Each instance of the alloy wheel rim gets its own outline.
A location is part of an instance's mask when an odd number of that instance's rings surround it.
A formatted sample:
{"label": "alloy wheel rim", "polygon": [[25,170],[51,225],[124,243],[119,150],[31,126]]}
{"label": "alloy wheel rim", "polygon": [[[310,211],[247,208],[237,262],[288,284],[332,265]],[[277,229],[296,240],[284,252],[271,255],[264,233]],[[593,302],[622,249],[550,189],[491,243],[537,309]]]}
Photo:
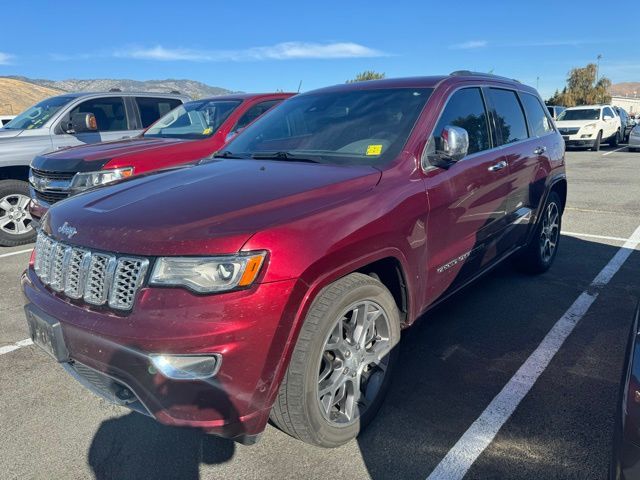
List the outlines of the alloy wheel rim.
{"label": "alloy wheel rim", "polygon": [[318,379],[317,400],[323,416],[330,423],[341,427],[355,423],[372,404],[380,392],[387,369],[392,346],[390,336],[391,331],[389,317],[380,305],[370,300],[356,302],[351,305],[338,317],[325,341],[318,367]]}
{"label": "alloy wheel rim", "polygon": [[560,216],[558,207],[556,203],[552,202],[547,207],[544,214],[542,222],[542,228],[540,238],[541,255],[544,262],[548,262],[553,256],[557,245],[559,234],[559,220]]}
{"label": "alloy wheel rim", "polygon": [[33,231],[32,218],[27,208],[30,200],[30,197],[20,194],[10,194],[0,198],[0,230],[11,235],[21,235]]}

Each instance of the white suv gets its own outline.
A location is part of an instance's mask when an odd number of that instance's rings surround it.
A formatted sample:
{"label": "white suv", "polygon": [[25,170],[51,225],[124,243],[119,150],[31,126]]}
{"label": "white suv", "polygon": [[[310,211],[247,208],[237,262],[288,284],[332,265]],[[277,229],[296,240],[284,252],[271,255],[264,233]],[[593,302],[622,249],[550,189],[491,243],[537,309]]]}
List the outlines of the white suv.
{"label": "white suv", "polygon": [[595,151],[599,150],[600,145],[603,141],[614,147],[621,141],[621,122],[613,107],[606,105],[592,105],[569,108],[560,114],[556,122],[559,131],[565,141],[566,146],[588,147]]}

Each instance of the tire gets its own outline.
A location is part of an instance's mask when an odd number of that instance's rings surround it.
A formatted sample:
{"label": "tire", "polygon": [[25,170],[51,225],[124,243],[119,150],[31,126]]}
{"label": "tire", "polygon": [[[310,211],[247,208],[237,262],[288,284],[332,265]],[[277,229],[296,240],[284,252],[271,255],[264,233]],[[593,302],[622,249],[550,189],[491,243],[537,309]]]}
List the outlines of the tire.
{"label": "tire", "polygon": [[628,147],[628,152],[636,152],[636,148],[632,147]]}
{"label": "tire", "polygon": [[597,136],[592,147],[591,148],[592,151],[596,151],[596,152],[600,150],[600,146],[602,139],[602,131],[599,131]]}
{"label": "tire", "polygon": [[[546,272],[552,265],[557,253],[561,236],[560,236],[562,217],[562,203],[559,196],[556,192],[551,192],[542,211],[541,216],[530,242],[516,258],[515,263],[518,269],[527,273],[538,274]],[[549,221],[553,219],[554,215],[557,215],[555,222]]]}
{"label": "tire", "polygon": [[[284,432],[309,444],[327,448],[338,447],[355,438],[375,416],[389,387],[392,372],[397,359],[400,336],[400,318],[397,306],[389,290],[377,279],[357,272],[340,279],[323,289],[315,299],[304,321],[286,373],[271,413],[271,421]],[[380,311],[373,323],[375,330],[358,328],[358,322],[376,313]],[[367,354],[374,359],[373,349],[378,351],[379,364],[363,362]],[[354,402],[356,384],[363,401],[370,395],[366,403]],[[357,321],[356,311],[365,314]],[[357,338],[366,346],[358,348]],[[349,405],[358,405],[350,410]]]}
{"label": "tire", "polygon": [[609,145],[610,146],[614,148],[618,146],[620,142],[620,131],[617,131],[610,139],[608,143]]}
{"label": "tire", "polygon": [[29,188],[27,183],[19,180],[2,180],[0,183],[0,246],[11,247],[33,242],[36,236],[35,230],[33,227],[31,217],[28,211],[28,204],[30,200],[29,193]]}

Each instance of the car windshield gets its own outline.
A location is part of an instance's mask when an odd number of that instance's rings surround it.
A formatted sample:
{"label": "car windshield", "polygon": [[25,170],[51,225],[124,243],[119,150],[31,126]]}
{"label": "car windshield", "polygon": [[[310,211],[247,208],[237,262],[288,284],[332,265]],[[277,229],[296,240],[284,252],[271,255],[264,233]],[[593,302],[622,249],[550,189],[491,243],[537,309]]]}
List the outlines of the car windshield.
{"label": "car windshield", "polygon": [[251,157],[290,161],[309,161],[353,165],[380,165],[393,159],[402,149],[417,119],[432,91],[428,88],[395,88],[391,89],[369,89],[314,93],[293,97],[267,113],[232,140],[220,156],[246,158]]}
{"label": "car windshield", "polygon": [[241,100],[206,100],[189,102],[176,108],[162,117],[144,133],[144,137],[153,137],[195,139],[201,139],[213,135],[234,110],[240,105]]}
{"label": "car windshield", "polygon": [[569,109],[564,111],[559,115],[558,120],[560,121],[583,120],[598,120],[600,117],[600,109]]}
{"label": "car windshield", "polygon": [[3,127],[6,129],[36,129],[41,127],[58,111],[74,99],[74,97],[68,96],[55,96],[47,99],[29,108],[17,116]]}

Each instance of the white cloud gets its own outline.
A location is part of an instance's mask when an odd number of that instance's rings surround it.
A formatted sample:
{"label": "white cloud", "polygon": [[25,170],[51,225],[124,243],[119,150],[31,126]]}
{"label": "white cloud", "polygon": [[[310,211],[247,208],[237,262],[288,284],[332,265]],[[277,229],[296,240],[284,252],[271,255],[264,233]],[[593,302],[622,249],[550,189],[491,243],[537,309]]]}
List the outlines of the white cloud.
{"label": "white cloud", "polygon": [[0,65],[9,65],[14,57],[14,56],[7,53],[0,52]]}
{"label": "white cloud", "polygon": [[352,42],[327,43],[285,42],[270,46],[256,47],[240,50],[197,50],[177,48],[166,48],[160,45],[148,48],[136,47],[117,51],[112,55],[117,57],[163,61],[184,61],[201,62],[234,61],[286,60],[299,59],[326,59],[386,56],[386,53]]}
{"label": "white cloud", "polygon": [[461,43],[455,44],[449,46],[450,49],[474,49],[486,47],[489,43],[485,40],[472,40]]}

